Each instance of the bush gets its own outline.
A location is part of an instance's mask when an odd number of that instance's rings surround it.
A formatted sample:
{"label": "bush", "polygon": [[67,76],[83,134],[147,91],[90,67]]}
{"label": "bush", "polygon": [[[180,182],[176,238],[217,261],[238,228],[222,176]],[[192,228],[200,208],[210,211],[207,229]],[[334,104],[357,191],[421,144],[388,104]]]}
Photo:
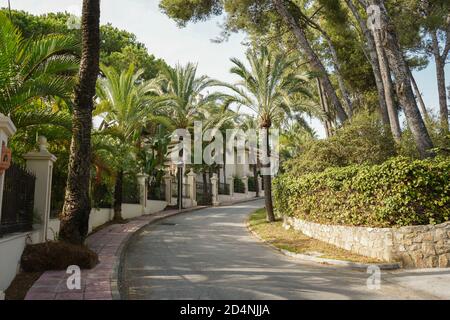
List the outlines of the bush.
{"label": "bush", "polygon": [[343,127],[337,130],[335,134],[329,138],[324,140],[314,140],[312,139],[304,144],[300,154],[294,158],[287,161],[283,164],[283,169],[297,176],[307,173],[316,172],[320,172],[330,167],[341,167],[356,164],[379,164],[396,154],[395,145],[389,130],[386,129],[376,115],[372,115],[365,112],[361,112],[353,117],[350,122]]}
{"label": "bush", "polygon": [[234,177],[234,192],[239,193],[244,193],[245,191],[245,187],[244,183],[241,178],[237,177]]}
{"label": "bush", "polygon": [[346,225],[378,227],[385,227],[441,223],[450,220],[450,158],[419,160],[412,160],[398,156],[380,165],[357,165],[340,168],[330,168],[321,173],[313,173],[300,176],[288,172],[274,179],[274,201],[276,209],[279,214],[284,214],[319,223]]}
{"label": "bush", "polygon": [[252,192],[255,192],[256,190],[256,182],[257,184],[255,177],[253,176],[249,176],[248,179],[248,190]]}
{"label": "bush", "polygon": [[21,259],[21,267],[26,272],[42,272],[50,270],[66,270],[69,265],[76,265],[83,269],[92,269],[98,262],[98,255],[85,246],[78,246],[62,242],[50,241],[49,242],[31,245],[27,245],[24,250]]}

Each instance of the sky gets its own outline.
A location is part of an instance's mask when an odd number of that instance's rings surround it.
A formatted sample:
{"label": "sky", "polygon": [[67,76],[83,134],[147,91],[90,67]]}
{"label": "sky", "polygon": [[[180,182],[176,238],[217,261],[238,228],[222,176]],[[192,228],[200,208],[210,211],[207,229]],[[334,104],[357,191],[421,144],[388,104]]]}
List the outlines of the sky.
{"label": "sky", "polygon": [[[178,28],[175,22],[162,13],[158,7],[159,0],[101,0],[101,24],[111,22],[114,26],[136,34],[138,40],[146,45],[150,53],[159,58],[163,58],[168,64],[173,65],[177,63],[198,62],[198,73],[207,75],[212,78],[233,83],[237,79],[228,73],[231,66],[230,58],[234,56],[244,61],[246,48],[241,44],[245,37],[243,33],[233,34],[227,42],[218,44],[210,41],[219,35],[221,30],[219,24],[222,18],[218,17],[209,21],[191,24],[184,28]],[[81,0],[10,0],[12,9],[23,10],[35,14],[40,14],[51,12],[66,11],[77,15],[81,15]],[[427,107],[436,112],[438,108],[438,98],[434,64],[431,63],[427,69],[414,73],[415,78],[422,93]],[[323,128],[317,120],[312,120],[311,124],[321,137],[325,136]],[[447,65],[446,70],[447,77],[446,86],[450,85],[450,65]],[[7,7],[8,0],[0,0],[0,7]]]}

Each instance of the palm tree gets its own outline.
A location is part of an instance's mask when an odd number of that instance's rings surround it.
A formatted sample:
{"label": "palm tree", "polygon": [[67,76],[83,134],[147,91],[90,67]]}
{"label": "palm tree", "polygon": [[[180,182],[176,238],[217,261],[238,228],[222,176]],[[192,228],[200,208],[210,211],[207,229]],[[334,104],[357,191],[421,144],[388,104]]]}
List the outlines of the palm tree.
{"label": "palm tree", "polygon": [[129,69],[120,73],[111,67],[102,67],[102,71],[105,77],[98,82],[97,89],[97,95],[99,99],[99,103],[96,109],[96,114],[103,115],[103,120],[100,129],[103,134],[108,134],[117,138],[119,142],[117,156],[119,160],[114,195],[114,219],[121,220],[122,191],[125,157],[136,149],[141,138],[142,131],[150,121],[164,121],[164,117],[154,115],[154,103],[153,105],[154,94],[158,92],[158,85],[156,80],[142,81],[141,77],[144,71],[142,70],[134,71],[134,66],[130,65]]}
{"label": "palm tree", "polygon": [[197,77],[197,67],[194,63],[189,63],[185,66],[177,65],[175,68],[167,67],[163,70],[162,79],[163,84],[161,89],[164,93],[157,102],[158,105],[165,108],[167,112],[167,116],[171,119],[172,128],[181,129],[186,129],[192,126],[194,119],[200,112],[206,108],[209,103],[220,97],[220,94],[203,95],[203,91],[212,86],[216,82],[206,76]]}
{"label": "palm tree", "polygon": [[[301,95],[311,96],[305,88],[307,77],[295,73],[294,60],[288,58],[280,54],[272,54],[266,47],[258,51],[254,50],[249,50],[246,55],[250,68],[248,70],[243,62],[235,58],[231,59],[234,65],[230,72],[236,75],[241,79],[236,85],[232,85],[224,83],[216,83],[232,90],[235,95],[229,98],[229,102],[233,102],[247,107],[253,111],[257,116],[258,123],[260,128],[267,131],[274,125],[280,126],[287,118],[303,112],[305,106],[301,104]],[[271,174],[263,174],[264,184],[265,201],[267,213],[267,221],[272,222],[276,220],[273,211],[271,185]],[[270,167],[270,149],[274,146],[269,146],[269,134],[267,134],[267,138],[265,142],[267,155],[269,158],[269,163],[261,166]]]}
{"label": "palm tree", "polygon": [[55,97],[67,100],[69,99],[75,83],[75,76],[78,69],[78,62],[77,53],[79,49],[79,43],[75,38],[64,35],[51,35],[33,39],[24,39],[21,33],[4,14],[0,12],[0,112],[10,116],[17,128],[25,128],[31,126],[46,124],[57,124],[70,128],[70,120],[67,113],[55,112],[49,107],[50,101]]}
{"label": "palm tree", "polygon": [[63,210],[60,216],[61,223],[60,238],[64,241],[75,244],[83,244],[88,231],[89,216],[91,209],[91,204],[89,194],[90,171],[91,165],[91,139],[93,98],[95,94],[96,84],[99,71],[100,41],[100,0],[83,0],[81,29],[82,33],[82,51],[78,82],[75,89],[73,112],[72,138],[70,150],[67,185]]}

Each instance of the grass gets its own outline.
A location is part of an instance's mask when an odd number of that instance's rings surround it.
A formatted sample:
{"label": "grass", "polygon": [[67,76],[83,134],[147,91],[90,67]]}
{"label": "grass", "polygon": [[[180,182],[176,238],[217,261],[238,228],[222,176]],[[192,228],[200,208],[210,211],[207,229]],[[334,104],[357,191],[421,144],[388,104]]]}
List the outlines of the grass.
{"label": "grass", "polygon": [[265,209],[260,209],[251,214],[249,221],[249,225],[250,229],[266,242],[280,249],[283,249],[291,252],[303,254],[311,254],[323,258],[340,260],[363,263],[381,263],[382,261],[372,258],[361,256],[348,251],[315,239],[309,237],[298,231],[292,229],[286,230],[283,226],[282,220],[278,220],[273,223],[268,223],[266,220],[266,213]]}

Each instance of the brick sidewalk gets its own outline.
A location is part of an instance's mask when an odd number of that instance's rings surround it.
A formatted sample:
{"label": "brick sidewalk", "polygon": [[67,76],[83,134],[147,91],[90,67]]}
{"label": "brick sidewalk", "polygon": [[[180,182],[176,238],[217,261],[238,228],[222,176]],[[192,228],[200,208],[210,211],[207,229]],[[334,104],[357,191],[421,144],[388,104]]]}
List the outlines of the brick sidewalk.
{"label": "brick sidewalk", "polygon": [[[111,225],[102,229],[88,237],[87,242],[88,246],[98,254],[100,263],[93,269],[81,271],[81,289],[77,290],[69,290],[66,284],[67,280],[70,275],[63,271],[47,271],[37,280],[27,294],[24,300],[110,300],[119,298],[119,293],[117,287],[117,270],[122,252],[123,247],[130,236],[144,226],[150,223],[179,213],[178,210],[167,210],[155,214],[139,217],[131,220],[125,224],[117,224]],[[201,207],[185,209],[181,212],[187,212],[203,208]]]}

